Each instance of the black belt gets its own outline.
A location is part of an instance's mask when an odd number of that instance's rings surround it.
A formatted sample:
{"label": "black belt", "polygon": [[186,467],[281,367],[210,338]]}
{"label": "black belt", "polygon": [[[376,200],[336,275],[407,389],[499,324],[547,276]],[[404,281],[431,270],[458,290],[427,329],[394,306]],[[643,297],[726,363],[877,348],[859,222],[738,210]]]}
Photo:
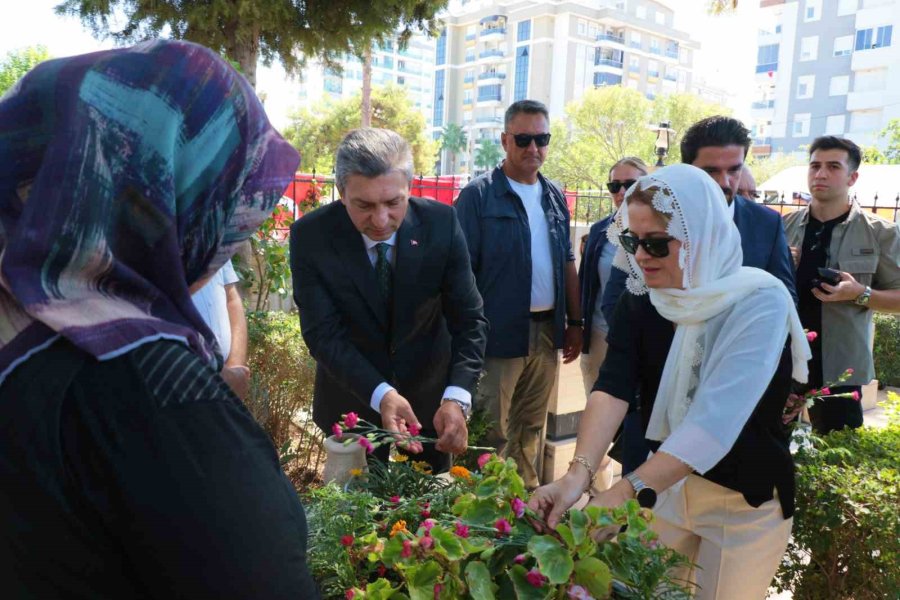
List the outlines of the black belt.
{"label": "black belt", "polygon": [[530,314],[530,318],[532,321],[541,322],[549,320],[553,318],[555,314],[555,309],[551,309],[546,311],[532,312]]}

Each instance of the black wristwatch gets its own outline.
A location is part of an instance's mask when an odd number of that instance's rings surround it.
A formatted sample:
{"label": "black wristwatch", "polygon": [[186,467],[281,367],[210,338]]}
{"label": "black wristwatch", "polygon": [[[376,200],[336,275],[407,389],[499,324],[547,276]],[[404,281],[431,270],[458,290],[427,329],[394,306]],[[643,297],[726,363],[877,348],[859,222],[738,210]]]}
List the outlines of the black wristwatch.
{"label": "black wristwatch", "polygon": [[584,327],[584,319],[575,319],[569,318],[567,321],[567,326],[572,327]]}
{"label": "black wristwatch", "polygon": [[624,477],[632,486],[635,491],[635,497],[641,507],[651,509],[655,506],[657,499],[657,494],[655,490],[647,485],[637,476],[635,472],[631,472]]}

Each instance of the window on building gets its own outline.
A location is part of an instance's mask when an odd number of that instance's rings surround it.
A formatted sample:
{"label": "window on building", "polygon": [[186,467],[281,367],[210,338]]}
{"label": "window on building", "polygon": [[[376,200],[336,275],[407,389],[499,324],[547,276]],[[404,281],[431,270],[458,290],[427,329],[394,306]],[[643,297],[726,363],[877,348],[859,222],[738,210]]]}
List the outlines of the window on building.
{"label": "window on building", "polygon": [[839,56],[846,56],[851,54],[853,47],[853,35],[848,35],[846,36],[840,36],[835,38],[834,43],[833,55],[836,57]]}
{"label": "window on building", "polygon": [[642,5],[638,5],[636,8],[636,12],[635,13],[638,19],[642,19],[643,20],[647,18],[647,10],[646,6]]}
{"label": "window on building", "polygon": [[647,64],[647,77],[659,77],[659,65],[658,61],[653,60],[649,60]]}
{"label": "window on building", "polygon": [[594,73],[594,86],[598,87],[622,84],[622,76],[608,73]]}
{"label": "window on building", "polygon": [[659,25],[665,25],[665,15],[664,13],[660,11],[656,11],[655,16],[655,22]]}
{"label": "window on building", "polygon": [[800,55],[800,61],[811,61],[817,59],[818,41],[818,36],[810,36],[801,38]]}
{"label": "window on building", "polygon": [[502,88],[501,84],[495,84],[491,85],[481,86],[478,89],[478,95],[477,97],[478,101],[498,101],[502,99]]}
{"label": "window on building", "polygon": [[467,49],[466,51],[465,58],[465,62],[473,62],[475,59],[475,53],[474,49]]}
{"label": "window on building", "polygon": [[838,0],[837,16],[842,16],[854,14],[858,8],[858,0]]}
{"label": "window on building", "polygon": [[394,60],[392,56],[384,56],[383,59],[383,65],[385,69],[392,69],[394,64]]}
{"label": "window on building", "polygon": [[631,56],[629,59],[629,71],[637,74],[640,70],[640,61],[639,57],[635,56]]}
{"label": "window on building", "polygon": [[444,122],[444,93],[445,69],[441,69],[436,72],[434,83],[433,121],[433,125],[436,127],[441,127]]}
{"label": "window on building", "polygon": [[820,0],[805,0],[804,19],[807,22],[819,20],[821,17],[821,4]]}
{"label": "window on building", "polygon": [[398,70],[402,71],[406,70],[406,64],[404,60],[398,60],[397,62],[397,66]]}
{"label": "window on building", "polygon": [[807,137],[809,133],[811,114],[809,113],[794,114],[794,117],[792,131],[792,137]]}
{"label": "window on building", "polygon": [[405,77],[400,75],[398,75],[397,78],[397,84],[402,86],[405,85]]}
{"label": "window on building", "polygon": [[447,34],[446,28],[443,28],[437,40],[436,44],[435,65],[440,66],[446,64]]}
{"label": "window on building", "polygon": [[517,41],[521,42],[524,41],[530,40],[531,36],[531,20],[526,20],[518,23],[517,32]]}
{"label": "window on building", "polygon": [[472,101],[473,99],[473,90],[471,89],[468,89],[464,90],[464,103],[468,103]]}
{"label": "window on building", "polygon": [[473,114],[471,110],[468,110],[463,112],[463,121],[466,122],[471,122],[473,117]]}
{"label": "window on building", "polygon": [[775,27],[775,34],[780,34],[782,30],[782,26],[781,24],[777,24]]}
{"label": "window on building", "polygon": [[798,77],[797,86],[796,99],[808,99],[813,97],[815,84],[815,75],[806,75]]}
{"label": "window on building", "polygon": [[764,73],[770,71],[776,71],[778,68],[778,64],[779,44],[772,44],[758,47],[758,52],[756,72],[759,73]]}
{"label": "window on building", "polygon": [[661,44],[659,39],[651,36],[650,41],[650,52],[654,54],[662,54]]}
{"label": "window on building", "polygon": [[577,23],[577,35],[582,36],[587,36],[587,21],[584,19],[579,19]]}
{"label": "window on building", "polygon": [[877,110],[855,111],[851,113],[849,133],[854,133],[854,132],[870,134],[873,131],[881,130],[882,126],[881,120],[882,114],[881,108]]}
{"label": "window on building", "polygon": [[891,46],[892,26],[888,25],[874,29],[870,28],[856,31],[855,51],[860,51],[877,48],[887,47]]}
{"label": "window on building", "polygon": [[630,45],[631,47],[640,49],[642,46],[642,41],[641,34],[633,30],[630,35]]}
{"label": "window on building", "polygon": [[847,95],[849,88],[849,75],[844,75],[840,76],[835,76],[830,79],[829,88],[829,96],[836,96]]}
{"label": "window on building", "polygon": [[845,131],[845,115],[841,114],[839,115],[830,115],[826,118],[825,135],[842,135]]}
{"label": "window on building", "polygon": [[601,30],[597,23],[593,22],[589,22],[588,29],[588,36],[592,39],[596,39],[599,34]]}
{"label": "window on building", "polygon": [[529,51],[527,46],[518,49],[516,55],[515,77],[514,88],[514,101],[525,99],[527,97],[528,87],[529,61]]}

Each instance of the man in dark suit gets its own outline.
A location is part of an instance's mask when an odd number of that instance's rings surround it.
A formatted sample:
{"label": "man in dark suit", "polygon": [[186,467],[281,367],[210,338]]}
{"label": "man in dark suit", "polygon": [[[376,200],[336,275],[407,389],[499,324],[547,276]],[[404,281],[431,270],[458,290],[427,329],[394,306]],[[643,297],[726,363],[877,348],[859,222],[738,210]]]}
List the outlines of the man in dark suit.
{"label": "man in dark suit", "polygon": [[[751,143],[749,132],[739,120],[724,116],[713,116],[701,120],[691,126],[681,139],[681,154],[682,162],[701,168],[709,174],[722,189],[735,223],[740,233],[744,265],[759,268],[767,271],[782,281],[796,302],[798,298],[796,290],[793,264],[779,213],[769,208],[738,195],[745,158]],[[601,309],[610,323],[615,305],[625,288],[626,273],[614,268],[610,280],[604,292]]]}
{"label": "man in dark suit", "polygon": [[439,471],[449,467],[449,453],[461,453],[467,445],[466,418],[470,412],[472,392],[482,368],[487,331],[481,298],[476,287],[463,234],[453,208],[432,201],[409,197],[413,168],[410,147],[396,132],[369,128],[350,131],[338,148],[334,175],[341,199],[300,218],[291,228],[290,243],[294,298],[299,310],[303,337],[317,365],[313,407],[313,420],[327,434],[346,412],[354,411],[367,420],[403,434],[411,424],[423,426],[423,434],[439,437],[434,449],[411,443],[406,449],[420,455]]}

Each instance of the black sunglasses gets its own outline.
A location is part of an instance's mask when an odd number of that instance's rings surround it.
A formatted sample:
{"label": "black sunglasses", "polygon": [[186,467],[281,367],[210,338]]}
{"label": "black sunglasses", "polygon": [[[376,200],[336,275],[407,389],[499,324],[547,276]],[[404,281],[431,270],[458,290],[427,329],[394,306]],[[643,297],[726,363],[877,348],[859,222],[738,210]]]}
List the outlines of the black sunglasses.
{"label": "black sunglasses", "polygon": [[628,233],[627,229],[619,236],[619,240],[624,250],[632,255],[636,254],[638,247],[643,247],[646,252],[651,256],[657,258],[663,258],[669,256],[669,242],[676,239],[672,236],[641,239],[634,235]]}
{"label": "black sunglasses", "polygon": [[610,193],[615,194],[619,192],[623,188],[627,190],[637,182],[633,179],[622,181],[611,181],[606,183],[606,186]]}
{"label": "black sunglasses", "polygon": [[513,136],[516,146],[523,148],[527,148],[533,140],[537,147],[545,147],[549,145],[551,134],[549,133],[545,133],[541,134],[514,134]]}

